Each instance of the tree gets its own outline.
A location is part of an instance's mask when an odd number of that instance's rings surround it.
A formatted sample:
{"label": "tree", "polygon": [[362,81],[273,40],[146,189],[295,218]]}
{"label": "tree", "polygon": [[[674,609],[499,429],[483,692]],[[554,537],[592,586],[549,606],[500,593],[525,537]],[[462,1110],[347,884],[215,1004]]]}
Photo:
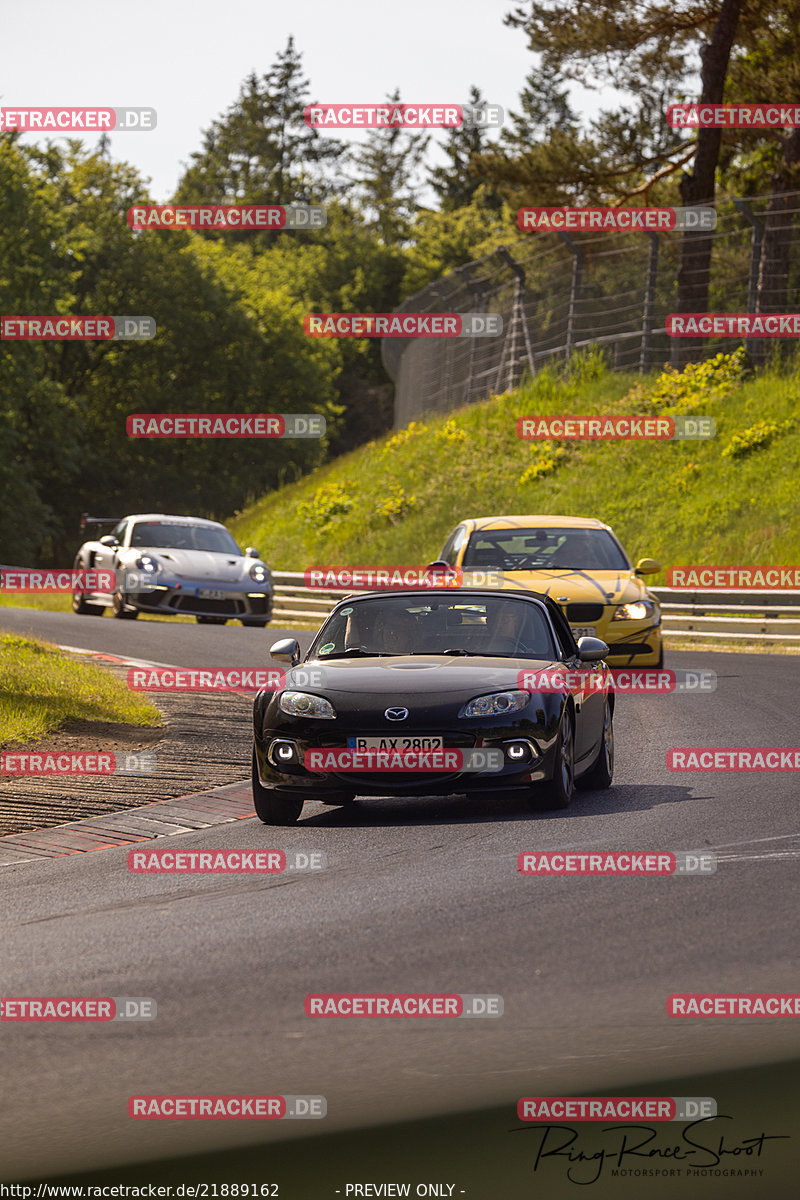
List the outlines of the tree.
{"label": "tree", "polygon": [[[488,140],[485,127],[467,122],[461,126],[449,128],[446,133],[443,149],[449,162],[447,166],[437,167],[429,172],[430,185],[439,198],[442,212],[451,212],[470,203],[480,187],[484,186],[484,204],[497,210],[501,204],[500,196],[492,189],[482,184],[476,161],[487,147]],[[470,108],[485,105],[480,89],[473,85],[470,90]]]}
{"label": "tree", "polygon": [[[31,566],[43,545],[58,533],[63,498],[74,483],[81,465],[81,443],[75,432],[70,402],[62,385],[48,377],[48,347],[41,342],[0,341],[0,562]],[[78,270],[67,244],[67,217],[53,201],[46,175],[33,169],[29,151],[19,146],[17,133],[0,135],[0,313],[7,315],[46,315],[69,311]]]}
{"label": "tree", "polygon": [[[425,134],[392,127],[371,130],[364,144],[353,151],[351,158],[355,171],[356,191],[367,220],[367,225],[377,232],[385,246],[399,246],[407,240],[412,221],[418,209],[417,199],[420,189],[417,174],[426,153],[430,138]],[[393,105],[401,103],[399,88],[386,98]]]}
{"label": "tree", "polygon": [[[765,6],[762,0],[678,0],[670,9],[658,0],[644,0],[621,8],[617,0],[581,0],[567,4],[559,0],[533,1],[530,13],[518,8],[506,17],[507,24],[525,29],[532,49],[541,54],[543,72],[562,72],[564,77],[590,84],[607,80],[639,97],[653,87],[651,82],[667,77],[670,81],[687,77],[697,55],[700,60],[701,102],[722,102],[730,59],[740,28],[743,5],[749,20],[758,21]],[[712,239],[708,233],[687,231],[682,236],[676,311],[703,311],[707,310]],[[713,202],[721,142],[721,129],[699,129],[695,138],[692,168],[681,175],[680,194],[685,206]],[[701,339],[677,339],[673,346],[673,359],[677,364],[693,357]],[[686,154],[686,145],[677,139],[670,169],[678,171],[677,159]]]}
{"label": "tree", "polygon": [[[769,197],[764,218],[764,230],[755,308],[761,312],[783,312],[788,308],[790,262],[800,181],[800,128],[754,133],[743,131],[726,137],[723,149],[727,178],[731,185],[751,194],[768,182]],[[758,102],[769,96],[800,97],[800,56],[798,52],[798,32],[800,28],[800,0],[784,0],[780,5],[766,13],[758,25],[746,29],[741,45],[733,55],[730,71],[730,90],[742,102]],[[764,352],[763,343],[758,339],[752,348],[754,357],[761,358]]]}
{"label": "tree", "polygon": [[237,100],[225,114],[213,122],[204,135],[202,150],[194,153],[174,195],[177,203],[295,203],[320,202],[341,190],[342,182],[327,175],[344,153],[343,144],[305,124],[304,109],[311,103],[308,92],[309,82],[303,75],[301,57],[291,36],[284,51],[278,55],[270,70],[260,78],[253,72],[244,80]]}

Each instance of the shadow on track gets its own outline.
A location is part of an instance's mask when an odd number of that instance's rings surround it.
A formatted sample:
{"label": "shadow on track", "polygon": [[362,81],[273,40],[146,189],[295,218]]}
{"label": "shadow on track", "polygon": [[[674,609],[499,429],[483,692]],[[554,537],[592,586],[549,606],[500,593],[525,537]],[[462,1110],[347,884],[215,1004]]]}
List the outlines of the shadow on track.
{"label": "shadow on track", "polygon": [[357,828],[379,826],[449,825],[512,822],[528,819],[539,821],[564,820],[624,812],[645,811],[661,805],[701,800],[686,786],[674,784],[644,786],[616,785],[607,790],[579,792],[567,810],[536,810],[529,808],[524,794],[505,794],[499,797],[456,795],[449,797],[364,797],[346,806],[325,808],[301,819],[297,828]]}

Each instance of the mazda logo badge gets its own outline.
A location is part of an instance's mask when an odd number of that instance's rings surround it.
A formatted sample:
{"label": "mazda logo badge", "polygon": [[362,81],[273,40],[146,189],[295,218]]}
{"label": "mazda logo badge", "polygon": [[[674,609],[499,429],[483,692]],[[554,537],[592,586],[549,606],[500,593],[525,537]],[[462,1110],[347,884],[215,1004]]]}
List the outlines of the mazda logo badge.
{"label": "mazda logo badge", "polygon": [[406,719],[409,714],[409,709],[402,707],[396,707],[392,708],[388,708],[385,712],[386,718],[393,721],[398,721]]}

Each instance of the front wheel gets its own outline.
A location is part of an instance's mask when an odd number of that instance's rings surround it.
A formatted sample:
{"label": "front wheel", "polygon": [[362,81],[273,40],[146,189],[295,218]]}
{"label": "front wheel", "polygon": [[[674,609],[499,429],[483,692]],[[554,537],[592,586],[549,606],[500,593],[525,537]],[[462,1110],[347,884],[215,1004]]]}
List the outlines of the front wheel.
{"label": "front wheel", "polygon": [[134,607],[129,607],[123,593],[115,593],[112,600],[112,608],[113,616],[118,619],[136,619],[138,616],[138,609]]}
{"label": "front wheel", "polygon": [[578,786],[582,789],[599,789],[608,788],[613,781],[614,757],[613,708],[607,699],[605,705],[602,739],[597,758],[590,770],[579,779]]}
{"label": "front wheel", "polygon": [[269,618],[242,618],[241,621],[242,626],[247,627],[265,628],[269,623]]}
{"label": "front wheel", "polygon": [[574,731],[572,714],[570,708],[565,708],[556,744],[552,779],[538,785],[537,791],[541,806],[547,809],[566,809],[573,799],[575,786],[574,777]]}
{"label": "front wheel", "polygon": [[195,619],[198,624],[223,625],[227,624],[227,619],[223,617],[210,616],[204,615],[197,615]]}
{"label": "front wheel", "polygon": [[105,610],[105,606],[87,602],[84,597],[84,593],[79,591],[74,591],[72,595],[72,609],[74,613],[81,615],[103,616]]}
{"label": "front wheel", "polygon": [[254,747],[252,761],[252,787],[254,806],[257,815],[263,824],[284,826],[296,824],[303,808],[303,797],[281,795],[270,789],[264,788],[259,779],[256,753]]}

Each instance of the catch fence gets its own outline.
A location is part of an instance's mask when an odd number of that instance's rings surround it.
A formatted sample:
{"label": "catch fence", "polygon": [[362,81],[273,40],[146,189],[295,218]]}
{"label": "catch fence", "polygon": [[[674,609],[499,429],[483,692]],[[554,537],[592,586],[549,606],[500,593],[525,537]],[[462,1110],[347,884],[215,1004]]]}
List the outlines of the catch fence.
{"label": "catch fence", "polygon": [[[382,340],[382,361],[395,386],[394,426],[399,429],[431,412],[445,412],[516,387],[525,373],[535,374],[550,362],[565,366],[577,351],[594,345],[604,349],[612,369],[645,372],[668,362],[671,340],[665,330],[665,317],[675,309],[682,231],[618,233],[536,231],[440,278],[407,299],[397,312],[494,312],[503,316],[503,334],[495,337],[431,338],[387,338]],[[775,300],[784,311],[796,310],[800,285],[800,247],[792,235],[800,201],[800,192],[782,194],[779,210],[766,213],[771,197],[723,198],[716,201],[717,225],[711,237],[709,311],[732,312],[776,311]],[[763,237],[769,219],[771,231],[779,221],[788,251],[778,269],[779,294],[770,295],[776,274],[768,272]],[[695,359],[736,348],[739,342],[731,338],[705,338]],[[767,354],[765,339],[750,339],[746,346],[757,360]]]}

